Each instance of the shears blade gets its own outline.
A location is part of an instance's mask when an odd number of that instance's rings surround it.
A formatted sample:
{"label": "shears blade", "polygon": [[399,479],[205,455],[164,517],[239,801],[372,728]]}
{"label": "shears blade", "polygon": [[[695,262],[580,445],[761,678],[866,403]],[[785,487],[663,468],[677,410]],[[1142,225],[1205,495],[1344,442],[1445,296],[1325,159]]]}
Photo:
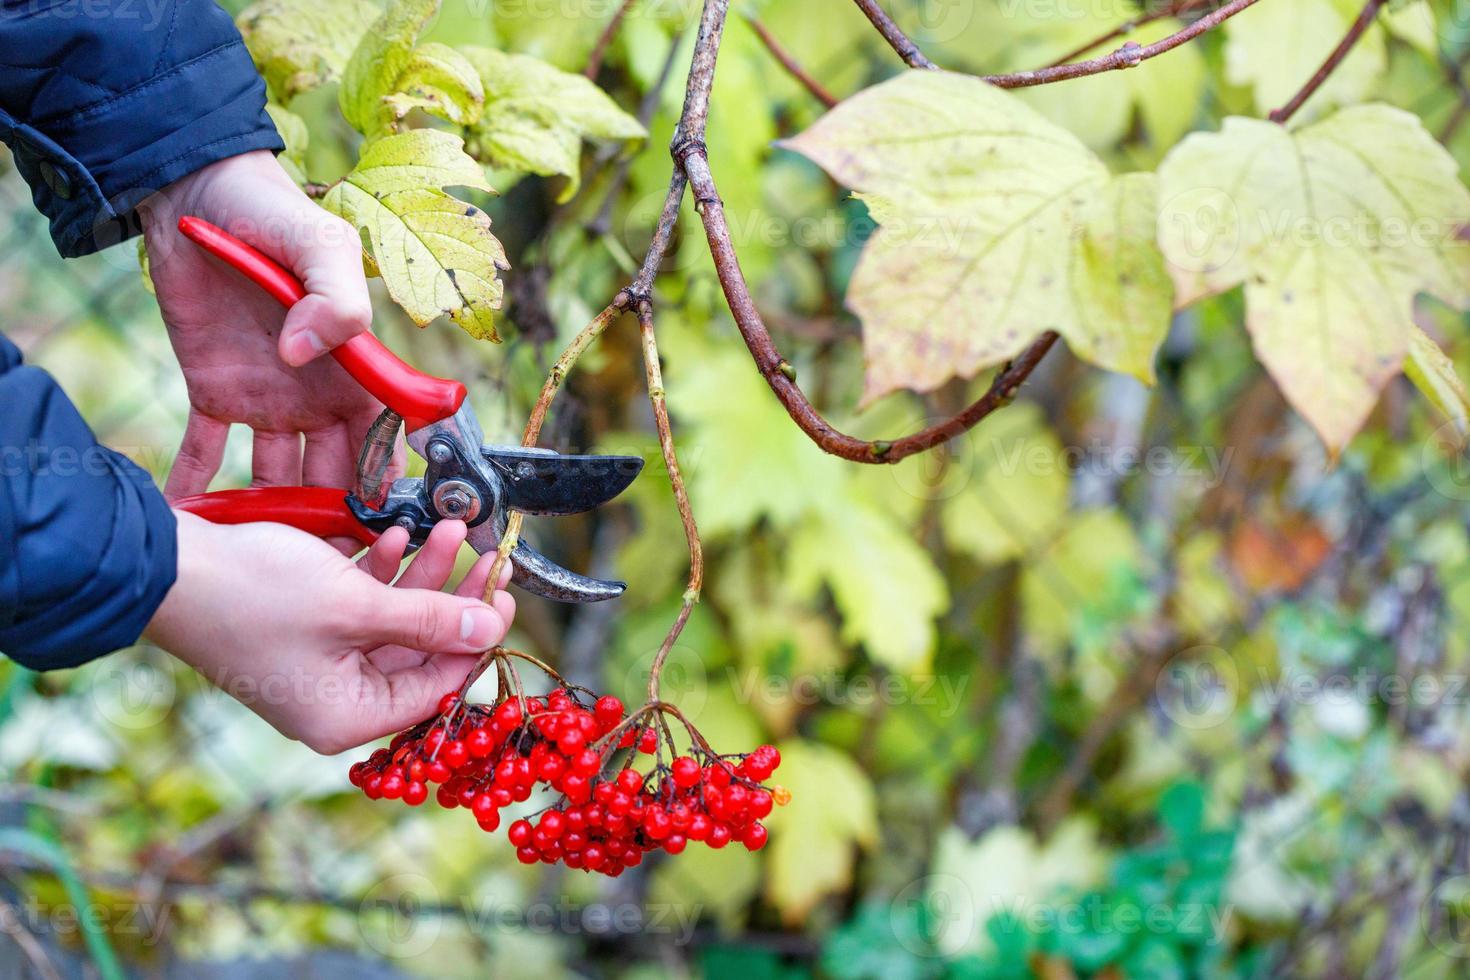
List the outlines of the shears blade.
{"label": "shears blade", "polygon": [[644,460],[638,456],[570,455],[525,448],[484,446],[481,451],[483,457],[502,477],[505,496],[503,502],[505,507],[534,516],[561,516],[587,512],[615,498],[632,483],[644,466]]}

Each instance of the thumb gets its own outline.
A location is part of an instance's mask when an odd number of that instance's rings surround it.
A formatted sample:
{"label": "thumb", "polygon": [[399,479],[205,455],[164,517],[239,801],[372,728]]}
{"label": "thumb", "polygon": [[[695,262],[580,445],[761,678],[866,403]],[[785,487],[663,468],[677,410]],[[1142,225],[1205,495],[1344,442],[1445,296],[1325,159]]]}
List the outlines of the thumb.
{"label": "thumb", "polygon": [[499,612],[485,603],[426,589],[405,589],[379,586],[370,616],[362,625],[361,638],[372,645],[397,644],[427,653],[477,653],[500,642],[506,635],[509,626]]}
{"label": "thumb", "polygon": [[361,242],[355,230],[344,221],[324,212],[312,216],[311,226],[301,230],[292,268],[309,293],[287,313],[279,342],[279,354],[287,364],[299,366],[348,341],[370,327],[372,312],[363,266]]}

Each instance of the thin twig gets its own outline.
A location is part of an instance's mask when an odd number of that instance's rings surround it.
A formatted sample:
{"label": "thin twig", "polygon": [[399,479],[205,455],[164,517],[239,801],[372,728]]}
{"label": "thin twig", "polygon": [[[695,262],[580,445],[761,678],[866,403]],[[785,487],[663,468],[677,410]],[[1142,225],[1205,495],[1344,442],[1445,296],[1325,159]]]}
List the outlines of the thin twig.
{"label": "thin twig", "polygon": [[1020,72],[986,76],[982,76],[983,80],[1000,87],[1010,89],[1036,86],[1138,66],[1142,62],[1177,48],[1219,25],[1229,18],[1255,4],[1259,0],[1233,0],[1180,30],[1152,44],[1141,46],[1133,42],[1127,42],[1112,53],[1093,59]]}
{"label": "thin twig", "polygon": [[[569,372],[584,352],[631,304],[631,298],[625,290],[619,293],[612,303],[601,311],[572,341],[560,355],[550,371],[524,429],[522,446],[533,447],[537,442],[549,408]],[[508,518],[486,586],[484,601],[490,602],[497,588],[502,571],[509,556],[518,543],[524,515],[515,510]]]}
{"label": "thin twig", "polygon": [[715,66],[729,7],[728,0],[705,0],[687,84],[684,110],[671,147],[676,163],[659,223],[641,270],[630,290],[638,300],[650,295],[654,278],[671,242],[686,187],[692,186],[719,280],[739,330],[763,377],[793,420],[824,451],[851,461],[865,463],[892,463],[936,447],[964,433],[994,411],[1009,403],[1059,338],[1056,333],[1046,330],[1014,360],[1003,366],[981,398],[956,415],[933,426],[897,439],[868,441],[842,433],[824,419],[796,384],[794,367],[779,354],[754,303],[740,266],[708,159],[704,138]]}
{"label": "thin twig", "polygon": [[754,14],[746,12],[744,18],[757,35],[769,52],[792,77],[828,108],[836,107],[839,100],[807,71]]}
{"label": "thin twig", "polygon": [[1343,37],[1316,72],[1286,105],[1271,112],[1268,118],[1273,122],[1285,124],[1320,87],[1345,59],[1354,45],[1372,24],[1381,8],[1386,4],[1387,0],[1368,0]]}
{"label": "thin twig", "polygon": [[1147,12],[1120,25],[1107,33],[1097,37],[1075,48],[1055,60],[1050,67],[1063,65],[1074,61],[1091,51],[1111,41],[1128,35],[1140,28],[1161,19],[1176,16],[1212,2],[1214,0],[1174,0],[1170,4],[1156,10]]}
{"label": "thin twig", "polygon": [[690,569],[682,607],[659,649],[650,670],[648,694],[650,702],[659,702],[659,684],[664,663],[687,622],[702,592],[704,565],[701,543],[684,479],[678,461],[667,408],[651,302],[643,298],[637,306],[649,399],[654,415],[660,446],[683,527],[690,556]]}
{"label": "thin twig", "polygon": [[635,0],[623,0],[597,40],[584,69],[584,77],[594,81],[600,73],[606,54],[622,23]]}
{"label": "thin twig", "polygon": [[932,69],[937,66],[926,57],[916,44],[905,34],[881,7],[876,0],[853,0],[858,7],[898,55],[912,68]]}

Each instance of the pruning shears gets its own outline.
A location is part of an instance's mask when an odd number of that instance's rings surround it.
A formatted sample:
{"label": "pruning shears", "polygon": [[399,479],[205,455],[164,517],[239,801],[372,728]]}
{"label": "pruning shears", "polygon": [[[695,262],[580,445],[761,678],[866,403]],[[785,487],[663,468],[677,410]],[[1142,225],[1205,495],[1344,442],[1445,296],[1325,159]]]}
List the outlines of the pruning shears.
{"label": "pruning shears", "polygon": [[[390,527],[400,526],[409,531],[411,547],[419,546],[440,520],[463,520],[469,528],[467,541],[481,555],[496,549],[505,531],[510,510],[538,517],[586,512],[618,496],[640,473],[644,460],[634,456],[564,455],[547,449],[483,445],[484,437],[461,382],[428,376],[405,363],[370,333],[363,333],[330,352],[348,374],[387,407],[370,430],[360,454],[353,488],[281,487],[218,491],[181,499],[174,506],[220,524],[266,521],[286,524],[321,537],[351,537],[368,546]],[[223,230],[197,217],[185,216],[178,225],[184,235],[249,278],[287,308],[307,295],[301,283],[281,265]],[[526,591],[561,602],[596,602],[621,595],[626,583],[600,580],[573,573],[519,541],[511,555],[514,582]],[[423,478],[386,479],[400,428],[406,430],[408,445],[427,461]]]}

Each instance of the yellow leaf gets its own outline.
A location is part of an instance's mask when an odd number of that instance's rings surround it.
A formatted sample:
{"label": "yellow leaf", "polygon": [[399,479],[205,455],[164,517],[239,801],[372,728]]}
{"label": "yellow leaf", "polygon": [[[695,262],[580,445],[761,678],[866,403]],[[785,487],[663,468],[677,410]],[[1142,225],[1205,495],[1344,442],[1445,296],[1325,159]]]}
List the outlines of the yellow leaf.
{"label": "yellow leaf", "polygon": [[1160,168],[1159,237],[1182,304],[1244,283],[1248,326],[1257,354],[1291,404],[1316,428],[1331,451],[1342,448],[1361,427],[1384,386],[1402,367],[1413,331],[1412,308],[1415,295],[1423,290],[1458,306],[1470,302],[1470,251],[1457,235],[1470,220],[1470,194],[1459,181],[1455,162],[1410,113],[1380,105],[1356,106],[1295,132],[1259,119],[1229,118],[1220,132],[1191,135],[1170,153]]}
{"label": "yellow leaf", "polygon": [[804,740],[792,740],[779,745],[783,761],[772,780],[791,790],[791,804],[776,809],[766,821],[770,829],[766,894],[787,923],[800,923],[823,896],[846,889],[851,880],[856,848],[875,847],[878,837],[876,798],[870,779],[848,756],[827,746]]}
{"label": "yellow leaf", "polygon": [[504,289],[498,274],[509,267],[503,248],[491,231],[489,216],[482,211],[441,191],[442,186],[463,186],[489,190],[480,166],[464,154],[459,137],[433,130],[413,130],[376,140],[367,146],[357,166],[327,193],[321,204],[367,233],[374,260],[393,299],[422,327],[441,315],[447,315],[474,337],[497,341],[492,314],[500,305]]}
{"label": "yellow leaf", "polygon": [[1017,355],[1044,329],[1058,330],[1080,358],[1151,382],[1153,357],[1168,328],[1171,288],[1154,239],[1154,184],[1148,174],[1113,178],[1099,159],[1071,134],[1049,122],[1014,96],[966,75],[913,70],[850,98],[786,145],[812,159],[866,202],[879,227],[868,242],[850,286],[847,304],[862,319],[867,367],[866,402],[900,388],[931,391],[953,377],[968,377]]}
{"label": "yellow leaf", "polygon": [[1470,435],[1470,396],[1452,361],[1438,345],[1421,328],[1414,326],[1410,334],[1408,359],[1405,365],[1405,374],[1428,400],[1452,423],[1462,442]]}
{"label": "yellow leaf", "polygon": [[236,22],[256,65],[266,80],[273,97],[284,106],[297,95],[338,79],[368,27],[380,14],[381,8],[370,0],[261,0],[242,11]]}

